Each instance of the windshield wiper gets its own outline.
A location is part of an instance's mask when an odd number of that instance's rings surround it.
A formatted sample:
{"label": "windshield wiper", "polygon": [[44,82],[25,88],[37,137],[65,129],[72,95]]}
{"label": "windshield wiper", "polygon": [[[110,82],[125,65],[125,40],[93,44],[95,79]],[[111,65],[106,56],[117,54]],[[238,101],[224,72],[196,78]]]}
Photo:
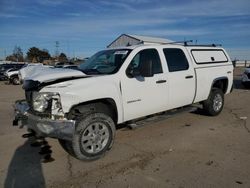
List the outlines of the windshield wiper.
{"label": "windshield wiper", "polygon": [[90,69],[86,69],[82,70],[83,73],[88,74],[103,74],[101,72],[96,69],[92,69],[94,68]]}

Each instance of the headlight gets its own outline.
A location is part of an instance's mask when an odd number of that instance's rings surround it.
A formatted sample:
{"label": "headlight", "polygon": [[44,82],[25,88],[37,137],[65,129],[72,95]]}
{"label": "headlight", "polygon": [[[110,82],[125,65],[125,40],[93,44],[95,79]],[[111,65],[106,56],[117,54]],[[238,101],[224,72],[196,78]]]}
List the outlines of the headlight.
{"label": "headlight", "polygon": [[34,92],[33,95],[33,108],[34,110],[39,112],[43,112],[50,106],[53,96],[55,96],[58,94],[54,93],[44,93]]}

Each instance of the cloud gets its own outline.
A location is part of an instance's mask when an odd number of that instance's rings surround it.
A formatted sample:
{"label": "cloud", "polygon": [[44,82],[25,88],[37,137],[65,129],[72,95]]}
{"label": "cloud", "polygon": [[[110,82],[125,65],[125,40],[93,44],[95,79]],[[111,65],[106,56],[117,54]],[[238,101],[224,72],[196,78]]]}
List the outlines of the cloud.
{"label": "cloud", "polygon": [[81,14],[76,12],[68,12],[70,13],[65,13],[66,16],[79,17],[81,16]]}
{"label": "cloud", "polygon": [[15,14],[5,13],[0,13],[0,18],[24,18],[27,16]]}
{"label": "cloud", "polygon": [[118,8],[119,12],[120,11],[122,10],[123,12],[125,8],[126,11],[133,11],[137,10],[131,5],[133,4],[128,4],[130,3],[119,1],[121,2],[117,1],[119,2],[113,1],[100,1],[100,5],[102,6],[106,6],[110,8],[112,7],[117,8]]}
{"label": "cloud", "polygon": [[[242,46],[247,47],[250,36],[249,30],[250,28],[250,5],[249,0],[239,0],[235,1],[221,0],[200,1],[196,0],[188,1],[183,0],[179,1],[167,0],[169,1],[151,0],[92,0],[74,1],[74,3],[68,0],[29,0],[25,1],[9,0],[3,0],[0,9],[1,28],[0,39],[0,43],[8,45],[13,45],[17,44],[29,46],[28,42],[35,43],[40,45],[44,41],[52,41],[59,40],[60,42],[64,40],[74,41],[78,48],[89,48],[93,49],[100,46],[104,46],[120,34],[125,33],[164,37],[174,40],[182,40],[184,37],[189,38],[196,38],[203,41],[208,42],[214,41],[236,47]],[[51,44],[49,48],[53,48],[55,44]],[[26,18],[21,21],[17,18]]]}
{"label": "cloud", "polygon": [[185,16],[209,16],[207,17],[224,16],[245,15],[249,15],[249,10],[250,6],[249,1],[245,0],[237,1],[230,1],[230,3],[226,0],[212,0],[208,1],[189,1],[186,3],[180,6],[180,4],[178,3],[159,6],[147,9],[148,13],[155,13],[163,15],[176,16],[174,17],[180,16],[178,17]]}
{"label": "cloud", "polygon": [[55,6],[63,4],[67,2],[67,0],[38,0],[37,3],[45,6]]}

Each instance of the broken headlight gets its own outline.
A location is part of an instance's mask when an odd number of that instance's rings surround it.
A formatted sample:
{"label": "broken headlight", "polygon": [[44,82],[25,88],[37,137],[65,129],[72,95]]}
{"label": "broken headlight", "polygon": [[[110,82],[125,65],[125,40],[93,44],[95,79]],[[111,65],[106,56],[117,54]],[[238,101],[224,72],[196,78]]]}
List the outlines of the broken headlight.
{"label": "broken headlight", "polygon": [[34,92],[33,95],[33,100],[32,105],[34,110],[38,112],[44,112],[50,107],[51,109],[51,103],[52,105],[53,98],[55,98],[59,99],[59,94],[55,93],[45,92]]}

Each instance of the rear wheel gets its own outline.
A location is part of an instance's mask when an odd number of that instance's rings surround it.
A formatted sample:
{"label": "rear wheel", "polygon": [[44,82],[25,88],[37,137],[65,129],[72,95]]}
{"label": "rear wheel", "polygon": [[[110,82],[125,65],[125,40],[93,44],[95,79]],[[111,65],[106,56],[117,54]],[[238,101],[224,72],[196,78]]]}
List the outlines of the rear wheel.
{"label": "rear wheel", "polygon": [[222,111],[224,104],[224,94],[221,89],[219,89],[215,88],[214,90],[213,88],[207,100],[203,102],[203,108],[208,115],[214,116],[218,115]]}

